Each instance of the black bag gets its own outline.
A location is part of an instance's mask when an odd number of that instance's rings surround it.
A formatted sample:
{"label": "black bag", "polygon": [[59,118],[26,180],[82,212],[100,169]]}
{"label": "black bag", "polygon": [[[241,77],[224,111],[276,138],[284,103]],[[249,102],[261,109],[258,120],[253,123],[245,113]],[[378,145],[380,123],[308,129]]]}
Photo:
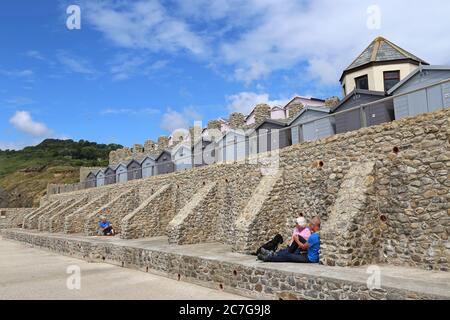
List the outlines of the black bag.
{"label": "black bag", "polygon": [[270,251],[277,251],[279,245],[283,243],[283,237],[279,234],[277,234],[273,239],[263,245],[256,251],[255,255],[257,255],[260,253],[261,249],[262,248],[263,248]]}

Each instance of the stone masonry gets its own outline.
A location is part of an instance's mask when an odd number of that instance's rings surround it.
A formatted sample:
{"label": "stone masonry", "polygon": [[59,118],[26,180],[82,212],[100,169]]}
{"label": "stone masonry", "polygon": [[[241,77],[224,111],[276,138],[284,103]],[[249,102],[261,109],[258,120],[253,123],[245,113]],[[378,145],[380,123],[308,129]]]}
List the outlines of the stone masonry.
{"label": "stone masonry", "polygon": [[88,216],[98,208],[100,208],[103,204],[108,203],[110,199],[110,195],[107,193],[101,193],[100,195],[96,195],[92,200],[88,201],[81,207],[74,212],[65,216],[64,221],[64,233],[83,233],[84,222],[87,216]]}
{"label": "stone masonry", "polygon": [[244,114],[238,112],[234,112],[230,114],[229,120],[229,124],[231,129],[239,129],[244,128],[246,124],[245,122],[245,118]]}
{"label": "stone masonry", "polygon": [[218,215],[210,214],[214,212],[220,212],[219,206],[220,204],[217,200],[216,194],[218,191],[217,182],[211,182],[204,185],[178,213],[170,222],[168,227],[169,243],[178,244],[189,244],[214,241],[217,231],[220,227],[218,224]]}
{"label": "stone masonry", "polygon": [[122,233],[120,234],[121,238],[128,239],[150,237],[165,235],[167,226],[169,222],[175,214],[175,207],[172,186],[170,185],[165,185],[153,194],[137,208],[126,216],[120,221]]}
{"label": "stone masonry", "polygon": [[0,208],[0,229],[12,228],[21,227],[22,225],[24,216],[28,215],[36,210],[36,208]]}
{"label": "stone masonry", "polygon": [[255,120],[255,124],[257,125],[263,122],[264,120],[269,119],[270,119],[271,115],[271,109],[269,105],[265,104],[257,104],[254,110]]}
{"label": "stone masonry", "polygon": [[[195,251],[183,246],[170,246],[161,239],[155,238],[144,243],[115,243],[117,239],[109,241],[99,238],[68,237],[64,235],[55,235],[41,234],[16,230],[0,230],[3,238],[17,240],[58,253],[95,262],[101,262],[153,273],[177,280],[186,281],[212,288],[259,299],[308,300],[314,299],[333,300],[357,299],[362,300],[411,300],[450,299],[445,283],[448,278],[445,274],[433,275],[433,279],[429,279],[427,287],[423,285],[430,272],[420,271],[419,285],[411,278],[411,283],[394,281],[386,277],[389,272],[382,269],[383,278],[382,287],[369,289],[366,282],[367,277],[366,269],[342,268],[338,270],[332,267],[316,265],[302,265],[302,269],[296,264],[266,264],[257,261],[251,256],[230,253],[221,245],[216,243],[203,245]],[[405,271],[409,270],[399,269],[394,272]]]}
{"label": "stone masonry", "polygon": [[[45,211],[55,202],[62,202],[89,195],[90,199],[103,194],[110,194],[110,200],[97,207],[84,220],[87,235],[96,234],[98,218],[105,208],[110,210],[113,223],[118,229],[126,225],[123,219],[142,205],[146,208],[145,201],[156,203],[164,202],[165,193],[149,198],[164,186],[171,185],[172,199],[169,209],[161,205],[159,211],[167,212],[169,218],[174,214],[173,222],[164,232],[176,243],[196,243],[210,241],[212,233],[216,232],[215,240],[231,246],[238,252],[249,253],[278,233],[289,239],[297,216],[302,212],[307,219],[320,214],[322,221],[322,244],[321,262],[327,265],[352,266],[376,263],[400,265],[444,271],[448,271],[450,256],[448,237],[450,230],[450,110],[446,109],[363,129],[291,146],[279,151],[278,166],[271,174],[264,173],[266,154],[259,154],[257,162],[212,165],[120,184],[50,196]],[[194,215],[197,208],[202,212],[203,225],[211,230],[199,233],[189,230],[198,218]],[[257,204],[254,210],[247,206],[250,202]],[[139,237],[146,234],[137,232],[133,236]],[[151,211],[143,209],[139,216]],[[341,243],[338,250],[333,243]],[[40,208],[35,215],[43,214]]]}
{"label": "stone masonry", "polygon": [[93,212],[93,213],[86,217],[85,222],[84,230],[86,235],[95,235],[99,234],[99,230],[97,224],[99,221],[101,216],[105,216],[112,224],[114,227],[116,232],[120,234],[120,223],[123,217],[134,210],[138,207],[140,203],[140,199],[136,189],[131,189],[124,192],[115,198],[114,198],[99,209]]}

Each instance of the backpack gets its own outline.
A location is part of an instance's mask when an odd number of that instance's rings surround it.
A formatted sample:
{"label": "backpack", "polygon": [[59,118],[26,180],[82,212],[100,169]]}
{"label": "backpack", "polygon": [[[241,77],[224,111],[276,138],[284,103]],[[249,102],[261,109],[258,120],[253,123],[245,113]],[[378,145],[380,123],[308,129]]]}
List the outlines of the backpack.
{"label": "backpack", "polygon": [[273,239],[267,242],[259,248],[258,249],[255,254],[256,255],[260,254],[261,248],[263,248],[270,251],[277,251],[279,245],[283,243],[283,237],[279,234],[277,234]]}

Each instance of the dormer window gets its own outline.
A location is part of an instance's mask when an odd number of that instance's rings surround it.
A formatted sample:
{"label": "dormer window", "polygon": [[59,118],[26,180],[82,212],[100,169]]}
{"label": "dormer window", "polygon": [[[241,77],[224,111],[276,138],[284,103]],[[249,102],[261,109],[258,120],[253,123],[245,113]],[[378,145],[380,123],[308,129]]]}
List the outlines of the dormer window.
{"label": "dormer window", "polygon": [[383,73],[384,77],[384,90],[387,91],[391,89],[393,87],[399,82],[400,82],[400,71],[396,70],[398,71],[386,71]]}
{"label": "dormer window", "polygon": [[356,88],[359,89],[368,90],[369,88],[368,79],[368,75],[364,75],[356,78],[355,79]]}

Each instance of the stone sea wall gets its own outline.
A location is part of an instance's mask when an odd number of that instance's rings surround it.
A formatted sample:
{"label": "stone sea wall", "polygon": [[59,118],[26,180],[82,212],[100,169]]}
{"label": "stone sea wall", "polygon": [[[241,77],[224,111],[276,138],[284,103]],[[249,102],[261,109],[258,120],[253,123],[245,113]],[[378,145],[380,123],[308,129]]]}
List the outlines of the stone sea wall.
{"label": "stone sea wall", "polygon": [[[319,214],[322,220],[321,238],[322,242],[321,262],[328,265],[349,266],[383,262],[444,271],[448,271],[450,256],[448,237],[450,230],[450,110],[446,109],[330,137],[316,141],[302,143],[268,154],[258,155],[259,160],[233,164],[217,164],[125,183],[49,196],[48,201],[67,201],[89,194],[90,199],[108,193],[110,201],[123,194],[122,205],[134,202],[131,209],[113,221],[120,227],[130,227],[127,237],[139,237],[146,234],[129,224],[130,220],[122,220],[129,214],[150,223],[167,212],[167,219],[161,227],[172,242],[187,244],[213,240],[232,245],[235,251],[247,253],[254,251],[258,246],[280,232],[285,239],[290,238],[295,218],[302,212],[307,219]],[[163,192],[157,196],[150,198],[165,186],[170,186],[170,194]],[[206,229],[201,232],[192,232],[199,222]],[[158,204],[158,211],[143,203],[147,201]],[[89,227],[94,229],[98,214],[90,222]],[[109,202],[105,202],[87,215],[97,211]],[[74,223],[86,223],[86,216]]]}
{"label": "stone sea wall", "polygon": [[13,228],[15,228],[22,225],[23,220],[24,216],[36,210],[36,208],[0,208],[0,229]]}
{"label": "stone sea wall", "polygon": [[137,246],[116,245],[112,243],[95,241],[88,239],[68,239],[58,235],[52,236],[23,232],[15,230],[2,230],[0,234],[6,239],[16,240],[61,254],[83,259],[93,262],[103,262],[119,266],[150,272],[180,281],[180,280],[253,298],[266,299],[299,300],[310,300],[314,299],[329,300],[345,300],[349,299],[372,300],[412,300],[448,299],[448,294],[425,292],[412,286],[408,288],[383,284],[381,288],[369,289],[365,280],[357,277],[343,278],[323,271],[315,273],[302,272],[301,268],[294,272],[267,267],[263,264],[243,263],[238,259],[224,261],[220,259],[185,254],[180,252],[173,252],[156,248],[145,248]]}

